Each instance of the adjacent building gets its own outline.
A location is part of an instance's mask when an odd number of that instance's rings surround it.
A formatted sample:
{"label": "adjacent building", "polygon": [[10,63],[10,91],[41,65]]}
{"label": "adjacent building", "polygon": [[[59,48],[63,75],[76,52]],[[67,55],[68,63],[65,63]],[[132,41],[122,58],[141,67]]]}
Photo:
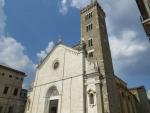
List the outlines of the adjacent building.
{"label": "adjacent building", "polygon": [[145,113],[149,113],[150,111],[149,112],[150,107],[148,97],[147,99],[147,94],[145,89],[144,86],[142,86],[138,87],[129,89],[132,94],[134,94],[140,105],[141,110],[140,108],[141,112]]}
{"label": "adjacent building", "polygon": [[150,38],[150,0],[136,0],[138,6],[141,14],[141,20],[146,33],[149,38]]}
{"label": "adjacent building", "polygon": [[96,0],[81,10],[80,14],[81,18],[81,39],[80,43],[73,47],[69,47],[64,45],[60,41],[41,63],[37,67],[36,77],[33,85],[29,93],[25,113],[150,113],[150,108],[148,98],[144,87],[140,87],[129,89],[124,81],[117,77],[114,73],[111,54],[109,44],[107,30],[105,20],[105,13],[99,4]]}
{"label": "adjacent building", "polygon": [[7,66],[1,65],[0,66],[0,113],[24,113],[25,106],[27,97],[27,90],[23,89],[22,90],[22,85],[24,78],[25,77],[26,77],[25,73],[11,68]]}

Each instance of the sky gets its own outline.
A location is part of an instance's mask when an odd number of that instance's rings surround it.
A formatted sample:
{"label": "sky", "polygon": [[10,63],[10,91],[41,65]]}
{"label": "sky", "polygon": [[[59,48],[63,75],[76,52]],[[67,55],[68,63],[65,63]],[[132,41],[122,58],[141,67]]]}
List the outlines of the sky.
{"label": "sky", "polygon": [[[59,36],[61,36],[64,44],[72,46],[78,43],[80,39],[80,9],[89,4],[91,0],[0,0],[0,63],[14,68],[25,72],[28,76],[24,82],[24,87],[29,88],[35,76],[36,66],[42,58],[46,56],[49,51],[54,47],[57,42]],[[144,85],[150,97],[150,48],[150,44],[142,27],[140,19],[140,14],[136,4],[135,0],[99,0],[100,5],[104,10],[106,14],[106,21],[108,32],[113,61],[114,66],[115,74],[127,82],[129,87],[133,87],[137,86]]]}

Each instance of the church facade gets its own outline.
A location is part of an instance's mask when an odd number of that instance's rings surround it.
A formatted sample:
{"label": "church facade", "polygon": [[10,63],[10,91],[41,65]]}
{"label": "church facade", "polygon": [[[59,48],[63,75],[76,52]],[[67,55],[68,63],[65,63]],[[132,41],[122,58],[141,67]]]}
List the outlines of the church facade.
{"label": "church facade", "polygon": [[37,68],[36,77],[33,86],[28,95],[28,99],[25,113],[150,113],[150,106],[148,98],[144,87],[140,87],[129,89],[127,88],[127,84],[116,76],[115,76],[113,68],[111,54],[109,45],[108,38],[107,30],[105,20],[105,14],[99,3],[95,1],[90,4],[81,10],[80,14],[81,18],[81,43],[73,47],[64,46],[60,41],[41,63]]}

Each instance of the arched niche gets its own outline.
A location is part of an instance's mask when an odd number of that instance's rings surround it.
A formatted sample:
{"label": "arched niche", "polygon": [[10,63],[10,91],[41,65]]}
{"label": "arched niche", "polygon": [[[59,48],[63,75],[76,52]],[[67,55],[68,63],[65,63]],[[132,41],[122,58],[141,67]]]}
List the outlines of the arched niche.
{"label": "arched niche", "polygon": [[87,93],[88,93],[88,98],[89,102],[88,102],[90,106],[94,106],[95,102],[95,96],[96,92],[94,90],[90,89],[89,89]]}
{"label": "arched niche", "polygon": [[49,88],[46,94],[46,98],[50,98],[56,96],[60,95],[59,94],[59,93],[56,86],[53,86]]}
{"label": "arched niche", "polygon": [[45,98],[45,105],[44,109],[45,107],[44,111],[45,109],[44,113],[58,113],[58,108],[59,98],[59,94],[58,90],[56,86],[51,86],[47,91]]}

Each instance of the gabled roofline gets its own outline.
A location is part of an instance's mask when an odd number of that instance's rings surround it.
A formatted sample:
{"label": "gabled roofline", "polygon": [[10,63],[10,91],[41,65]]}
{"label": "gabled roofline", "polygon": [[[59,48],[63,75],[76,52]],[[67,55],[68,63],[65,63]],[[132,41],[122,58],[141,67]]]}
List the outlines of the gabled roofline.
{"label": "gabled roofline", "polygon": [[75,52],[78,52],[79,54],[79,51],[72,48],[61,43],[60,43],[56,45],[47,55],[38,65],[37,68],[39,68],[44,64],[46,60],[53,51],[55,51],[56,48],[60,46],[62,46],[71,50]]}
{"label": "gabled roofline", "polygon": [[5,66],[1,64],[0,63],[0,68],[6,69],[11,71],[16,72],[26,77],[27,75],[23,72],[12,68],[7,66]]}

